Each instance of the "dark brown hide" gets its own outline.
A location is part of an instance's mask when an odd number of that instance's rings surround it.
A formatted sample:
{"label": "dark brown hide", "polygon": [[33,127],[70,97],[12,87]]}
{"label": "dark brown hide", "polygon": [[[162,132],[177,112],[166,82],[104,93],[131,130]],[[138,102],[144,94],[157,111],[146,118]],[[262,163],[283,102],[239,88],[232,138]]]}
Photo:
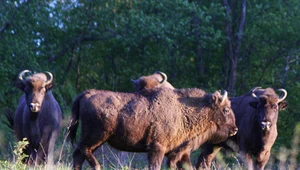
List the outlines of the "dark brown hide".
{"label": "dark brown hide", "polygon": [[[179,149],[176,149],[167,154],[168,161],[167,162],[169,168],[173,169],[178,168],[182,168],[184,164],[186,170],[187,169],[193,169],[190,157],[191,152],[199,148],[203,143],[204,142],[209,140],[210,142],[217,143],[224,141],[230,136],[236,135],[237,129],[232,134],[228,134],[228,127],[225,128],[221,128],[216,131],[216,130],[207,131],[201,135],[189,141],[184,142],[180,147]],[[137,90],[140,90],[161,87],[167,87],[173,89],[175,88],[171,85],[172,86],[162,86],[158,79],[157,80],[158,73],[154,73],[154,74],[147,76],[143,76],[138,79],[133,81],[133,82],[137,88]],[[235,119],[234,117],[228,120],[233,122],[227,122],[224,124],[230,125],[235,124]]]}
{"label": "dark brown hide", "polygon": [[[259,99],[254,98],[251,91],[244,95],[230,99],[232,104],[232,108],[234,112],[236,118],[236,122],[239,130],[236,136],[231,137],[225,142],[215,145],[211,143],[206,143],[204,147],[202,147],[203,151],[196,166],[200,169],[204,168],[209,169],[211,165],[211,162],[214,158],[217,152],[223,147],[241,153],[242,157],[242,161],[245,161],[248,169],[264,169],[270,156],[271,149],[277,137],[277,127],[278,111],[287,108],[287,102],[282,100],[287,96],[280,98],[271,87],[266,89],[261,89],[255,90],[255,94]],[[233,145],[228,145],[233,143],[237,147],[232,147]],[[254,157],[254,160],[251,158]]]}
{"label": "dark brown hide", "polygon": [[72,110],[71,125],[69,128],[69,136],[72,142],[75,140],[78,123],[81,120],[81,137],[76,149],[73,154],[74,164],[74,169],[81,169],[83,163],[86,158],[93,169],[100,170],[100,165],[93,154],[94,151],[105,142],[107,142],[116,149],[133,152],[148,152],[149,169],[160,169],[163,157],[172,151],[177,149],[181,144],[205,133],[208,137],[220,128],[227,127],[227,135],[236,129],[234,122],[234,116],[228,98],[224,98],[224,102],[222,102],[223,97],[218,91],[212,94],[208,94],[199,89],[185,89],[175,90],[167,88],[155,88],[133,93],[126,93],[97,90],[88,90],[77,96],[72,105]]}
{"label": "dark brown hide", "polygon": [[137,91],[145,89],[148,89],[160,87],[165,87],[173,89],[175,88],[167,81],[167,75],[165,73],[158,71],[157,70],[154,74],[146,76],[143,76],[135,80],[132,80],[132,81],[134,84]]}
{"label": "dark brown hide", "polygon": [[39,73],[28,76],[24,81],[23,78],[23,73],[30,71],[20,72],[20,77],[19,81],[17,85],[24,93],[21,98],[18,105],[15,115],[13,125],[14,130],[18,140],[20,141],[24,138],[28,138],[29,144],[24,151],[24,153],[30,156],[28,160],[23,160],[30,164],[34,163],[39,164],[43,162],[47,162],[49,164],[53,164],[53,157],[54,145],[58,135],[61,123],[62,115],[61,110],[51,91],[52,86],[52,74],[48,72],[50,74],[51,78],[49,81],[44,73]]}

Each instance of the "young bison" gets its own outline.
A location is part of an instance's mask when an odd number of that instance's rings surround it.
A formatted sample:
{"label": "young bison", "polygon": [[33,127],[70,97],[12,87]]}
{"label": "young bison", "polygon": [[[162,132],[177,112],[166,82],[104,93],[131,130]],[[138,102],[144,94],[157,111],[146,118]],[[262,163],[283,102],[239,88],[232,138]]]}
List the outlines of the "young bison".
{"label": "young bison", "polygon": [[209,94],[199,89],[183,89],[155,88],[133,93],[127,93],[98,90],[88,90],[78,95],[72,105],[72,110],[71,125],[69,128],[69,137],[73,143],[76,137],[76,131],[80,120],[81,122],[81,138],[73,154],[73,167],[77,170],[81,169],[84,160],[87,160],[93,169],[100,170],[100,165],[93,154],[94,151],[106,141],[113,147],[122,151],[139,152],[148,152],[149,169],[157,170],[161,168],[163,158],[171,152],[180,148],[187,141],[199,136],[203,136],[203,142],[210,138],[215,132],[222,129],[224,138],[236,133],[237,128],[235,124],[235,120],[234,115],[231,109],[231,105],[226,93],[222,96],[217,90],[214,94]]}
{"label": "young bison", "polygon": [[143,76],[135,80],[131,80],[134,84],[137,91],[139,91],[145,89],[149,89],[159,87],[165,87],[173,89],[175,88],[167,81],[167,75],[165,73],[158,71],[157,70],[154,74],[146,76]]}

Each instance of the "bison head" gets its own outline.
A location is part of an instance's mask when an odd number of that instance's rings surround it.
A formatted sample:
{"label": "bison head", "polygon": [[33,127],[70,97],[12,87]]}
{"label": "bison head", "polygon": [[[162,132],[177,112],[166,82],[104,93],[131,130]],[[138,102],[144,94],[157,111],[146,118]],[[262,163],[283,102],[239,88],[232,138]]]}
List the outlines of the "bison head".
{"label": "bison head", "polygon": [[219,91],[216,92],[212,94],[212,99],[214,110],[216,111],[213,118],[217,123],[217,135],[215,135],[218,139],[214,139],[215,141],[218,140],[218,142],[220,142],[226,139],[230,136],[232,136],[236,134],[238,130],[238,129],[235,122],[235,117],[233,112],[231,108],[231,103],[229,99],[228,98],[226,90],[222,96]]}
{"label": "bison head", "polygon": [[167,75],[165,73],[158,71],[157,70],[154,74],[147,76],[143,76],[135,80],[131,80],[135,86],[136,90],[140,90],[153,88],[162,86],[166,81],[167,83]]}
{"label": "bison head", "polygon": [[[40,111],[46,92],[51,89],[53,85],[52,84],[53,77],[51,73],[49,72],[44,72],[47,74],[41,73],[33,74],[26,77],[25,80],[23,78],[26,73],[32,73],[28,70],[23,70],[25,71],[20,72],[18,77],[19,81],[17,84],[17,87],[22,90],[25,94],[27,105],[31,112],[35,112],[36,113]],[[47,76],[48,74],[49,78],[48,80]]]}
{"label": "bison head", "polygon": [[272,88],[262,89],[259,87],[253,88],[252,95],[254,97],[256,101],[250,102],[250,106],[251,106],[256,109],[257,113],[256,117],[257,117],[258,120],[263,131],[269,131],[272,126],[277,124],[276,123],[278,118],[278,111],[287,108],[287,102],[283,100],[287,97],[287,91],[284,89],[278,89],[278,91],[282,92],[282,95],[279,97]]}

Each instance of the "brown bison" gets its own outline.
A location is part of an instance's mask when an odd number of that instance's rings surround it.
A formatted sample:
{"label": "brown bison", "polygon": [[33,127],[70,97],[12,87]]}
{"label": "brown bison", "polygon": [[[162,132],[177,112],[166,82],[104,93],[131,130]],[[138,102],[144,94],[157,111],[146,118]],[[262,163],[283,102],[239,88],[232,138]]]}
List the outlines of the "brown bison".
{"label": "brown bison", "polygon": [[156,71],[154,74],[146,76],[143,76],[135,80],[130,80],[134,83],[136,90],[140,90],[153,88],[160,87],[165,87],[173,89],[175,88],[167,81],[167,75],[164,73],[160,71]]}
{"label": "brown bison", "polygon": [[81,138],[73,154],[74,169],[81,169],[84,160],[87,160],[93,169],[100,170],[100,165],[93,154],[94,151],[106,141],[113,147],[122,151],[137,152],[148,152],[149,169],[160,169],[164,156],[178,149],[188,141],[198,136],[202,136],[203,140],[209,139],[216,131],[223,129],[225,139],[232,134],[236,133],[235,119],[226,92],[223,96],[217,91],[211,95],[199,89],[184,89],[154,88],[132,93],[115,92],[100,90],[88,90],[78,95],[72,105],[71,125],[69,128],[69,137],[73,143],[76,137],[76,131],[80,120],[81,122]]}
{"label": "brown bison", "polygon": [[[38,164],[45,162],[49,164],[53,164],[53,157],[54,145],[58,135],[61,123],[62,117],[62,113],[58,103],[57,102],[54,97],[51,90],[53,86],[52,83],[53,77],[50,72],[40,73],[33,74],[26,77],[24,81],[23,76],[31,71],[25,70],[19,74],[19,81],[16,86],[24,92],[24,94],[20,99],[14,118],[13,123],[11,120],[11,124],[19,141],[23,140],[23,138],[27,138],[29,144],[24,150],[25,154],[29,155],[29,159],[24,160],[26,163],[31,164],[33,163]],[[47,77],[48,74],[49,80]]]}
{"label": "brown bison", "polygon": [[[236,151],[241,153],[243,162],[244,160],[248,169],[264,169],[265,166],[270,157],[271,149],[277,137],[277,127],[278,111],[285,109],[287,106],[287,102],[283,100],[286,98],[287,94],[286,90],[282,89],[278,89],[284,94],[279,97],[272,88],[263,89],[259,88],[252,88],[254,89],[244,95],[230,99],[236,119],[236,123],[239,129],[237,135],[229,138],[227,141],[219,144],[206,143],[203,148],[203,151],[196,166],[200,169],[204,168],[209,169],[212,161],[216,154],[222,147]],[[232,147],[232,141],[237,148]]]}
{"label": "brown bison", "polygon": [[[209,137],[207,136],[202,135],[189,141],[184,142],[180,147],[179,149],[176,149],[168,153],[168,162],[167,160],[168,167],[172,169],[181,168],[189,169],[193,169],[190,157],[191,152],[199,148],[203,143],[203,142],[208,141],[211,143],[219,143],[227,139],[228,136],[227,136],[223,134],[227,134],[228,129],[226,128],[222,128],[224,129],[220,129],[213,134],[212,133]],[[139,90],[160,87],[161,83],[153,78],[151,74],[148,78],[143,78],[146,76],[142,76],[142,77],[137,80],[139,80],[142,78],[143,81],[135,81],[134,83],[136,87],[139,87]],[[174,89],[174,88],[171,84],[166,87],[169,88]],[[233,133],[229,136],[233,136],[237,133]],[[143,85],[147,83],[147,88]]]}

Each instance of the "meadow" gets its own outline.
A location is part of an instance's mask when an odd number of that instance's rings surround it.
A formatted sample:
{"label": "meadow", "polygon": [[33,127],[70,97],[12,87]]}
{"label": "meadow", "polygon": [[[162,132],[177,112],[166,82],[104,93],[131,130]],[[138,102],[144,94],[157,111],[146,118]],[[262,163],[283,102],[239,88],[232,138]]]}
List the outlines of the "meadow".
{"label": "meadow", "polygon": [[[74,148],[65,138],[66,134],[63,133],[57,142],[55,149],[55,164],[52,166],[43,165],[35,166],[28,166],[22,163],[22,158],[26,157],[22,151],[22,148],[25,147],[28,142],[25,140],[18,142],[14,142],[10,143],[12,152],[7,160],[0,160],[0,170],[49,170],[53,169],[58,170],[72,170],[72,153]],[[95,154],[102,167],[103,170],[147,170],[147,157],[146,153],[134,153],[119,151],[111,147],[106,143],[96,150]],[[268,163],[265,169],[276,170],[293,170],[300,169],[299,156],[300,134],[300,124],[298,124],[295,129],[291,148],[289,149],[283,146],[280,147],[280,152],[272,154]],[[222,150],[222,152],[218,153],[215,160],[212,164],[211,169],[214,170],[236,170],[247,169],[244,165],[242,160],[239,159],[238,154]],[[199,149],[192,153],[191,158],[192,162],[195,164],[199,155],[200,155],[201,149]],[[86,160],[83,169],[91,169]],[[168,170],[165,158],[162,169]],[[66,128],[61,130],[66,132]]]}

